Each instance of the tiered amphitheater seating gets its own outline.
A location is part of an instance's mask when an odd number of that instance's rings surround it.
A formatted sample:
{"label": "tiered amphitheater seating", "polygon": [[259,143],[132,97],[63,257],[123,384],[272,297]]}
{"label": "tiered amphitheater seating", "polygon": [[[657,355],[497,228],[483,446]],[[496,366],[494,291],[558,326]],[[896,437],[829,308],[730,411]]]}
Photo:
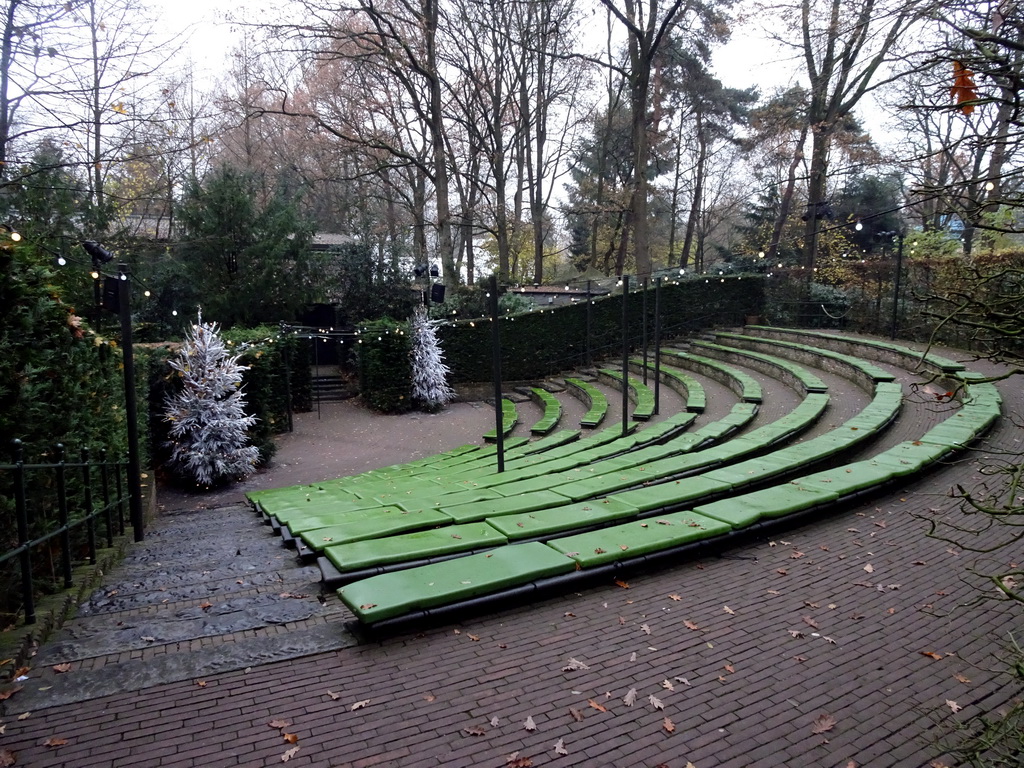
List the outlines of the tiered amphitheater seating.
{"label": "tiered amphitheater seating", "polygon": [[[707,546],[720,547],[770,526],[824,514],[857,497],[920,473],[979,437],[1000,415],[999,391],[951,360],[916,353],[899,345],[762,327],[748,328],[748,334],[717,334],[716,341],[693,344],[701,354],[662,349],[662,379],[693,400],[702,376],[724,383],[741,399],[727,416],[687,433],[677,431],[693,414],[681,412],[637,433],[614,437],[588,444],[586,439],[518,456],[510,474],[487,472],[487,455],[466,447],[411,465],[418,483],[436,482],[438,493],[407,503],[373,493],[383,481],[395,495],[403,492],[393,469],[339,484],[347,493],[334,496],[334,522],[326,526],[320,497],[315,515],[300,515],[303,539],[310,548],[322,550],[325,578],[343,585],[337,593],[361,623],[378,630],[570,588],[580,582],[686,555]],[[867,445],[898,417],[903,391],[893,375],[870,360],[913,369],[922,363],[939,376],[955,377],[951,390],[961,396],[958,411],[922,435],[855,462],[841,458]],[[869,404],[845,423],[800,443],[793,438],[816,421],[828,406],[827,386],[806,367],[811,364],[849,379],[873,394]],[[803,394],[797,407],[773,421],[723,441],[753,416],[763,396],[759,382],[740,368],[774,376]],[[303,503],[294,490],[290,506],[283,495],[250,494],[254,501],[291,525]],[[443,478],[454,470],[475,473],[453,485]],[[659,439],[640,440],[648,431],[661,433]]]}

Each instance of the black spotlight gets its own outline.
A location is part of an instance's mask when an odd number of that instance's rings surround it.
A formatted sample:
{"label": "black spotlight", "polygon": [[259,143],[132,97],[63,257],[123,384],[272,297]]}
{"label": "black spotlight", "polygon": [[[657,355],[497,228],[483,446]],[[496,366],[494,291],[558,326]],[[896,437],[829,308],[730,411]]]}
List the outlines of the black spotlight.
{"label": "black spotlight", "polygon": [[95,241],[90,240],[88,241],[83,241],[82,245],[87,254],[91,257],[94,265],[108,263],[114,259],[114,254]]}

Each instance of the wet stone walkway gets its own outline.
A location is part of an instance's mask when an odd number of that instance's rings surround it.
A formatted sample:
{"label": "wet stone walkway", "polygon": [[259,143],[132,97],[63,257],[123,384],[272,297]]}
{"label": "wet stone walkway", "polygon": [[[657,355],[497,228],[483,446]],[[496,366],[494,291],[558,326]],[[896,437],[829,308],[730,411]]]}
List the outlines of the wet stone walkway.
{"label": "wet stone walkway", "polygon": [[162,514],[147,533],[146,541],[133,547],[122,564],[106,577],[104,586],[80,606],[77,617],[48,642],[33,660],[33,672],[18,695],[18,709],[34,710],[252,666],[338,649],[354,643],[350,634],[338,630],[339,601],[320,596],[319,568],[298,564],[293,551],[286,550],[248,506],[239,504],[212,510],[181,511]]}

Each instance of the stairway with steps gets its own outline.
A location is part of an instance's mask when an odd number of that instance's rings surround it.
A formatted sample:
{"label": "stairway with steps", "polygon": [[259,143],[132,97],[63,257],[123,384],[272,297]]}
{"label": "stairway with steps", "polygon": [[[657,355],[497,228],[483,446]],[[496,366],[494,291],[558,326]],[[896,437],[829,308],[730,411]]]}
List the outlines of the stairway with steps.
{"label": "stairway with steps", "polygon": [[349,399],[357,394],[348,381],[342,377],[336,368],[328,366],[313,366],[312,371],[312,398],[314,402],[335,402]]}
{"label": "stairway with steps", "polygon": [[147,532],[146,541],[133,547],[124,561],[105,578],[103,588],[93,593],[79,608],[78,613],[38,652],[17,699],[18,709],[33,710],[166,683],[192,679],[344,647],[354,642],[341,628],[342,609],[335,600],[322,601],[317,567],[299,565],[253,514],[249,506],[237,505],[224,508],[163,513]]}

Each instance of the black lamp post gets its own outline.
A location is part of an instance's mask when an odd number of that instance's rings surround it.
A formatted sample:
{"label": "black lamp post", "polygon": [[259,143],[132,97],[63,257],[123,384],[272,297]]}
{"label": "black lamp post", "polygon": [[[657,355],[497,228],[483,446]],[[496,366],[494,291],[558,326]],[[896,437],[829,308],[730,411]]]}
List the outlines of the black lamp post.
{"label": "black lamp post", "polygon": [[92,259],[94,272],[94,282],[98,321],[102,306],[119,314],[123,357],[123,373],[128,445],[128,484],[130,517],[136,543],[144,539],[144,526],[142,510],[140,454],[138,434],[138,422],[131,323],[129,268],[126,264],[120,262],[118,278],[108,278],[116,283],[116,292],[108,291],[103,303],[100,298],[99,267],[113,260],[114,254],[95,241],[86,241],[81,244]]}
{"label": "black lamp post", "polygon": [[879,236],[893,236],[897,243],[896,261],[894,279],[893,303],[890,334],[890,338],[895,340],[897,336],[898,324],[899,302],[901,287],[903,252],[903,248],[905,235],[903,231],[887,231],[878,233]]}

